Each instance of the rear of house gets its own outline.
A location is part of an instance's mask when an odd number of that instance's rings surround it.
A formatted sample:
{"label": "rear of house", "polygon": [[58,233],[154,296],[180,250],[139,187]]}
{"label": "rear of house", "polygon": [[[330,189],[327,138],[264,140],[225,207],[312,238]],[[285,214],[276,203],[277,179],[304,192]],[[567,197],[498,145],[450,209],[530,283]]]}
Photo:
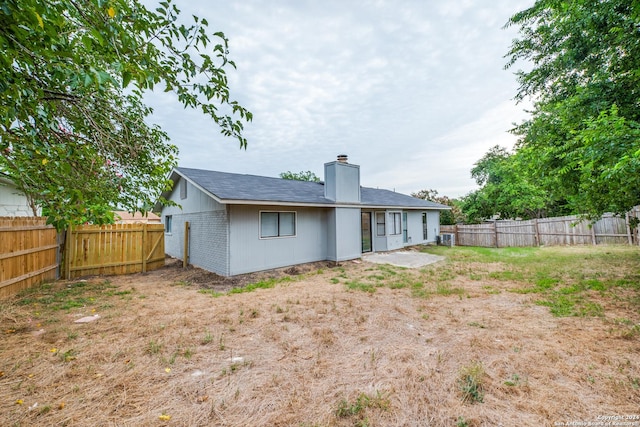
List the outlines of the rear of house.
{"label": "rear of house", "polygon": [[174,182],[174,189],[163,196],[179,205],[163,207],[161,215],[166,231],[165,241],[166,252],[171,256],[183,258],[186,244],[189,263],[224,276],[228,276],[323,260],[342,261],[359,258],[363,253],[394,250],[405,246],[435,242],[439,231],[439,214],[446,206],[386,190],[360,187],[360,167],[347,163],[345,158],[325,164],[325,181],[320,183],[183,168],[174,169],[171,178]]}

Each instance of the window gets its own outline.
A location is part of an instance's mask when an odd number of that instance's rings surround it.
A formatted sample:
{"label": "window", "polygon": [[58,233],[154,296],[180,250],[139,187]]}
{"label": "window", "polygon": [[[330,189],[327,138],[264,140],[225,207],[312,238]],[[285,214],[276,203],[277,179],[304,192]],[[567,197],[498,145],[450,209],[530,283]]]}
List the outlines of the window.
{"label": "window", "polygon": [[403,212],[402,215],[402,225],[403,225],[402,229],[403,239],[403,243],[408,243],[409,239],[408,233],[408,229],[407,225],[408,223],[408,219],[407,221],[408,216],[407,212]]}
{"label": "window", "polygon": [[423,236],[423,240],[428,240],[428,236],[427,219],[427,214],[428,213],[424,212],[422,214],[422,218]]}
{"label": "window", "polygon": [[385,213],[383,212],[377,212],[376,215],[376,235],[379,236],[385,236],[386,232],[385,231]]}
{"label": "window", "polygon": [[165,215],[165,233],[170,234],[172,231],[172,217],[171,215],[167,215],[166,217]]}
{"label": "window", "polygon": [[295,236],[296,232],[296,217],[295,212],[270,212],[264,211],[260,213],[260,237],[265,238],[282,237]]}
{"label": "window", "polygon": [[182,199],[186,199],[187,197],[187,182],[183,177],[180,182],[180,198]]}
{"label": "window", "polygon": [[400,212],[392,212],[389,214],[390,222],[390,234],[393,235],[398,235],[402,233],[401,224],[401,216]]}

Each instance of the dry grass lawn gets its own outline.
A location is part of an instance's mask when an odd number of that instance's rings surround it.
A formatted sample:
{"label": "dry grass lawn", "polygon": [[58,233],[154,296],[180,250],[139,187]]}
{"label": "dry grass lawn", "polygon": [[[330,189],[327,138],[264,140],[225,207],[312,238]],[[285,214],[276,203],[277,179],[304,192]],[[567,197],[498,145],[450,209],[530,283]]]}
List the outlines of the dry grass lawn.
{"label": "dry grass lawn", "polygon": [[[627,416],[639,426],[640,408],[640,249],[625,247],[598,248],[552,248],[517,250],[431,249],[448,260],[416,270],[353,261],[332,267],[317,264],[226,281],[196,269],[181,270],[175,263],[151,273],[117,277],[96,277],[81,281],[60,281],[0,302],[0,426],[236,426],[539,426],[570,422],[597,422],[602,417]],[[78,318],[98,314],[99,320],[83,324],[74,323]],[[249,292],[224,292],[250,282]]]}

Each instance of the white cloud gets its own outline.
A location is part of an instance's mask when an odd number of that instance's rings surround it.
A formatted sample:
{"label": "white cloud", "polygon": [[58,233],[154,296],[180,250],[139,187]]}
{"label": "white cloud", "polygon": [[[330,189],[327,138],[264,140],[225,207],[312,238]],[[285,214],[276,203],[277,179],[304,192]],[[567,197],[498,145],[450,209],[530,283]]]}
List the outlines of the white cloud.
{"label": "white cloud", "polygon": [[220,136],[214,124],[196,112],[186,110],[162,93],[147,97],[156,108],[155,122],[160,124],[180,148],[180,164],[184,166],[274,176],[283,171],[311,170],[321,175],[323,162],[334,160],[337,154],[346,153],[353,162],[361,165],[363,185],[397,189],[406,193],[426,188],[436,188],[442,194],[459,197],[475,187],[468,174],[474,162],[495,144],[510,145],[514,138],[506,133],[512,122],[523,119],[522,108],[510,101],[517,87],[513,73],[503,70],[505,54],[514,35],[513,30],[501,30],[510,15],[529,6],[529,1],[497,0],[490,2],[358,1],[270,1],[248,0],[239,2],[192,0],[176,0],[183,12],[207,18],[213,30],[223,30],[230,39],[230,55],[239,68],[228,71],[231,96],[254,113],[254,121],[245,127],[249,145],[246,151],[237,149],[237,142]]}

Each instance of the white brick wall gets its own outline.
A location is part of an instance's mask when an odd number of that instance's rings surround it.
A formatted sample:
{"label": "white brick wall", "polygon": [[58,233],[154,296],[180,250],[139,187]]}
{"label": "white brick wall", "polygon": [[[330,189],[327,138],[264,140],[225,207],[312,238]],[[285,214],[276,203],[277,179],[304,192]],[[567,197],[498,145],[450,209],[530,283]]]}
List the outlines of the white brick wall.
{"label": "white brick wall", "polygon": [[28,203],[27,197],[8,181],[1,178],[0,183],[0,217],[4,216],[9,217],[13,217],[34,216],[33,212]]}

